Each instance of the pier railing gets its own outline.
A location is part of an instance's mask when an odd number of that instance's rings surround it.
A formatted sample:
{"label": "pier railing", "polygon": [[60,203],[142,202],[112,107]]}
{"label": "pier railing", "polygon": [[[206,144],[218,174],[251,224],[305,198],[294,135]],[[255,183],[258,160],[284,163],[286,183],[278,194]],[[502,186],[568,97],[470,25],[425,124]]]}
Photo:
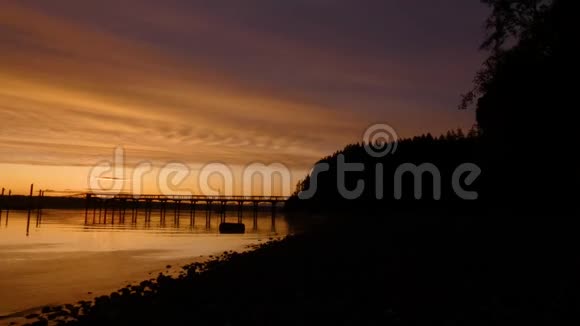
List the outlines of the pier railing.
{"label": "pier railing", "polygon": [[286,196],[253,196],[233,195],[229,196],[225,195],[169,195],[147,194],[121,194],[99,193],[86,193],[87,198],[98,198],[108,200],[124,200],[147,201],[147,200],[154,201],[185,201],[198,202],[202,201],[205,202],[209,201],[216,202],[264,202],[273,203],[284,202],[289,198]]}

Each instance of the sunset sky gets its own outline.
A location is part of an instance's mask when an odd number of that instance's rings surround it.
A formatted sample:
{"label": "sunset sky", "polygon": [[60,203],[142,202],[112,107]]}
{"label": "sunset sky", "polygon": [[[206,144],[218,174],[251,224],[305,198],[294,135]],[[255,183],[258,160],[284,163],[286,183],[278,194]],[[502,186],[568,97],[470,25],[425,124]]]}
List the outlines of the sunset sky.
{"label": "sunset sky", "polygon": [[[239,1],[143,0],[55,1],[0,0],[0,186],[23,194],[31,182],[44,189],[85,191],[90,168],[103,160],[112,160],[115,147],[120,146],[125,150],[125,163],[129,169],[143,161],[151,161],[157,168],[171,162],[181,162],[191,167],[193,176],[207,163],[220,162],[230,165],[238,174],[242,167],[253,162],[282,163],[291,169],[293,182],[305,175],[313,163],[349,143],[360,141],[366,127],[374,123],[388,123],[403,137],[429,132],[439,134],[449,129],[470,128],[474,123],[474,111],[457,111],[460,95],[468,89],[485,53],[478,52],[486,10],[477,0],[441,0],[436,7],[425,1],[367,0],[363,1],[331,0],[249,0]],[[144,192],[156,192],[154,177],[149,176]],[[198,191],[190,178],[191,189]]]}

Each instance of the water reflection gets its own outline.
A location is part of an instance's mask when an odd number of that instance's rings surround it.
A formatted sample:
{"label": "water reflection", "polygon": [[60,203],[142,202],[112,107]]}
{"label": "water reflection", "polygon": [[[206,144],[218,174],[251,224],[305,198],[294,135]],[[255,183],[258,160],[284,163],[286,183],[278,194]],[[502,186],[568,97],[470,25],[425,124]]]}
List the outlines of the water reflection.
{"label": "water reflection", "polygon": [[[160,211],[154,211],[146,221],[143,211],[137,211],[137,218],[131,218],[130,211],[123,217],[117,212],[108,211],[106,222],[102,211],[100,220],[97,210],[94,224],[91,215],[85,224],[85,210],[34,209],[29,213],[25,210],[10,210],[8,221],[4,210],[0,224],[0,316],[49,303],[64,303],[80,299],[90,291],[94,294],[100,291],[107,293],[123,285],[127,281],[141,281],[167,265],[179,266],[189,262],[196,257],[213,255],[232,250],[239,251],[272,238],[282,237],[291,231],[283,214],[277,214],[273,220],[270,211],[260,211],[256,219],[251,213],[244,212],[241,218],[246,227],[246,234],[219,234],[219,225],[222,219],[219,215],[198,210],[192,219],[189,212],[175,215],[172,211],[166,211],[167,217],[163,219]],[[238,218],[237,212],[233,211],[224,216],[226,221],[236,222]]]}
{"label": "water reflection", "polygon": [[184,214],[180,212],[170,212],[171,218],[167,218],[168,210],[161,210],[148,212],[143,210],[119,211],[110,209],[105,211],[96,209],[88,213],[83,210],[36,209],[28,211],[3,211],[0,220],[0,232],[18,233],[18,228],[29,237],[32,229],[38,231],[43,224],[48,224],[51,230],[72,230],[80,232],[123,231],[140,231],[161,234],[219,234],[219,224],[223,222],[237,222],[245,224],[247,235],[288,235],[289,227],[283,214],[272,215],[270,211],[261,211],[255,214],[251,212],[239,214],[238,212],[228,212],[223,216],[212,211],[202,210]]}
{"label": "water reflection", "polygon": [[50,250],[66,252],[77,251],[144,250],[163,250],[167,256],[197,256],[219,251],[223,249],[235,249],[274,237],[282,237],[289,233],[289,226],[283,214],[278,214],[273,218],[269,211],[259,212],[258,216],[247,214],[241,216],[241,220],[246,226],[246,233],[233,235],[219,234],[219,226],[222,221],[238,221],[237,212],[231,212],[224,217],[199,210],[195,216],[178,216],[164,219],[161,211],[153,212],[147,220],[141,212],[137,212],[136,218],[121,217],[118,212],[109,212],[106,220],[103,211],[99,219],[98,211],[93,222],[92,216],[85,224],[85,210],[68,210],[46,209],[44,210],[33,210],[30,214],[26,211],[10,211],[9,222],[4,211],[3,221],[0,225],[0,248],[3,252],[3,257],[23,246],[41,251],[46,250],[45,244],[51,244]]}

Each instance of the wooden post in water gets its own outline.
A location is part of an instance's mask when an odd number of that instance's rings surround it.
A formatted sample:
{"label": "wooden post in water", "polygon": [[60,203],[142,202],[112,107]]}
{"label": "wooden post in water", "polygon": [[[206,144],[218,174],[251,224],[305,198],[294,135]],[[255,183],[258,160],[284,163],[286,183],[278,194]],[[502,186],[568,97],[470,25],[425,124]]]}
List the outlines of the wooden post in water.
{"label": "wooden post in water", "polygon": [[94,199],[91,199],[93,208],[93,212],[92,223],[95,224],[96,212],[97,207],[96,202]]}
{"label": "wooden post in water", "polygon": [[211,211],[212,201],[207,201],[206,214],[206,229],[210,229],[211,225]]}
{"label": "wooden post in water", "polygon": [[173,203],[173,214],[174,212],[173,216],[174,218],[173,222],[175,226],[177,223],[178,208],[177,201],[174,200]]}
{"label": "wooden post in water", "polygon": [[146,213],[147,219],[146,217],[147,225],[148,226],[150,226],[152,217],[153,207],[152,202],[150,199],[147,203],[148,206],[150,208],[146,208]]}
{"label": "wooden post in water", "polygon": [[7,227],[9,217],[10,209],[10,205],[9,205],[11,194],[11,190],[9,190],[8,193],[8,199],[6,202],[5,207],[6,213],[5,220],[5,224]]}
{"label": "wooden post in water", "polygon": [[161,205],[160,212],[160,221],[161,225],[163,225],[165,224],[166,210],[166,200],[163,200]]}
{"label": "wooden post in water", "polygon": [[181,201],[180,200],[176,200],[175,202],[174,200],[174,206],[175,204],[174,211],[174,225],[178,225],[179,224],[180,210],[180,205]]}
{"label": "wooden post in water", "polygon": [[2,219],[2,214],[3,206],[5,202],[4,197],[5,188],[2,188],[0,196],[0,223]]}
{"label": "wooden post in water", "polygon": [[115,203],[116,203],[114,199],[115,198],[111,199],[111,214],[112,224],[116,223],[115,222]]}
{"label": "wooden post in water", "polygon": [[195,208],[196,203],[195,201],[191,201],[190,218],[190,226],[194,226],[195,222],[195,212],[196,206]]}
{"label": "wooden post in water", "polygon": [[275,222],[276,210],[276,206],[277,202],[272,202],[272,207],[271,224],[271,231],[274,232],[275,232]]}
{"label": "wooden post in water", "polygon": [[146,223],[150,223],[151,222],[152,208],[152,203],[150,199],[149,198],[146,202]]}
{"label": "wooden post in water", "polygon": [[98,202],[99,208],[99,212],[98,219],[98,223],[101,224],[102,215],[103,201],[100,197]]}
{"label": "wooden post in water", "polygon": [[243,217],[243,202],[239,201],[241,202],[238,202],[238,223],[242,223]]}
{"label": "wooden post in water", "polygon": [[103,221],[104,224],[107,224],[107,212],[108,208],[107,205],[108,201],[109,200],[105,199],[103,201],[104,210]]}
{"label": "wooden post in water", "polygon": [[226,202],[222,200],[220,208],[221,221],[223,224],[226,220]]}
{"label": "wooden post in water", "polygon": [[126,199],[123,199],[121,202],[121,210],[120,212],[123,225],[125,223],[126,207]]}
{"label": "wooden post in water", "polygon": [[[145,222],[147,222],[147,205],[146,201],[144,201],[142,206],[143,206],[145,214]],[[139,221],[137,220],[138,218],[138,214],[139,206],[137,207],[136,216],[136,221]],[[142,204],[140,203],[142,202],[138,202],[138,205]]]}
{"label": "wooden post in water", "polygon": [[85,226],[88,222],[88,212],[89,208],[90,194],[86,194],[85,205]]}
{"label": "wooden post in water", "polygon": [[41,202],[43,194],[43,192],[42,190],[38,190],[38,196],[36,202],[36,210],[37,208],[36,215],[36,227],[39,227],[41,223]]}
{"label": "wooden post in water", "polygon": [[138,209],[137,204],[138,206],[138,201],[134,199],[133,201],[133,205],[131,209],[131,213],[132,223],[136,223],[137,219]]}
{"label": "wooden post in water", "polygon": [[30,187],[30,192],[28,202],[28,208],[27,223],[26,234],[28,237],[29,233],[30,220],[32,207],[33,201],[32,203],[34,185],[32,183]]}
{"label": "wooden post in water", "polygon": [[144,203],[143,207],[144,205],[145,219],[145,223],[147,223],[148,208],[147,203],[148,203],[146,199]]}
{"label": "wooden post in water", "polygon": [[258,224],[258,203],[256,202],[254,202],[253,213],[253,229],[254,231],[258,229],[257,222]]}

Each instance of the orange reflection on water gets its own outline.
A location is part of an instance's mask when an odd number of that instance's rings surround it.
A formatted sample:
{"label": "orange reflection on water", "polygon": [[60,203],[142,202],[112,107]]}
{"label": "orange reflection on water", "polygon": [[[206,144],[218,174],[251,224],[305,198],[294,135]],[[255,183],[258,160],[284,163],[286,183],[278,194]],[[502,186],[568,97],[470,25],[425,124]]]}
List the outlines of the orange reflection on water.
{"label": "orange reflection on water", "polygon": [[[180,266],[198,260],[200,256],[207,256],[233,250],[245,250],[251,245],[288,234],[290,228],[285,218],[280,213],[273,221],[269,212],[260,212],[255,225],[252,216],[243,216],[243,222],[246,226],[246,234],[224,235],[218,233],[219,217],[213,215],[208,226],[204,210],[196,212],[195,224],[191,225],[190,214],[181,215],[178,223],[174,223],[174,215],[168,211],[165,225],[161,223],[159,215],[154,212],[150,223],[145,223],[142,213],[136,224],[131,222],[119,223],[118,218],[113,225],[109,215],[108,223],[84,223],[85,210],[43,210],[41,219],[37,221],[36,211],[32,212],[27,236],[27,211],[11,211],[6,224],[6,212],[3,211],[0,229],[0,317],[48,304],[59,304],[81,300],[91,299],[98,294],[107,294],[129,283],[149,278],[164,270],[165,265]],[[231,216],[227,216],[228,221],[237,221],[237,213],[233,212]]]}

